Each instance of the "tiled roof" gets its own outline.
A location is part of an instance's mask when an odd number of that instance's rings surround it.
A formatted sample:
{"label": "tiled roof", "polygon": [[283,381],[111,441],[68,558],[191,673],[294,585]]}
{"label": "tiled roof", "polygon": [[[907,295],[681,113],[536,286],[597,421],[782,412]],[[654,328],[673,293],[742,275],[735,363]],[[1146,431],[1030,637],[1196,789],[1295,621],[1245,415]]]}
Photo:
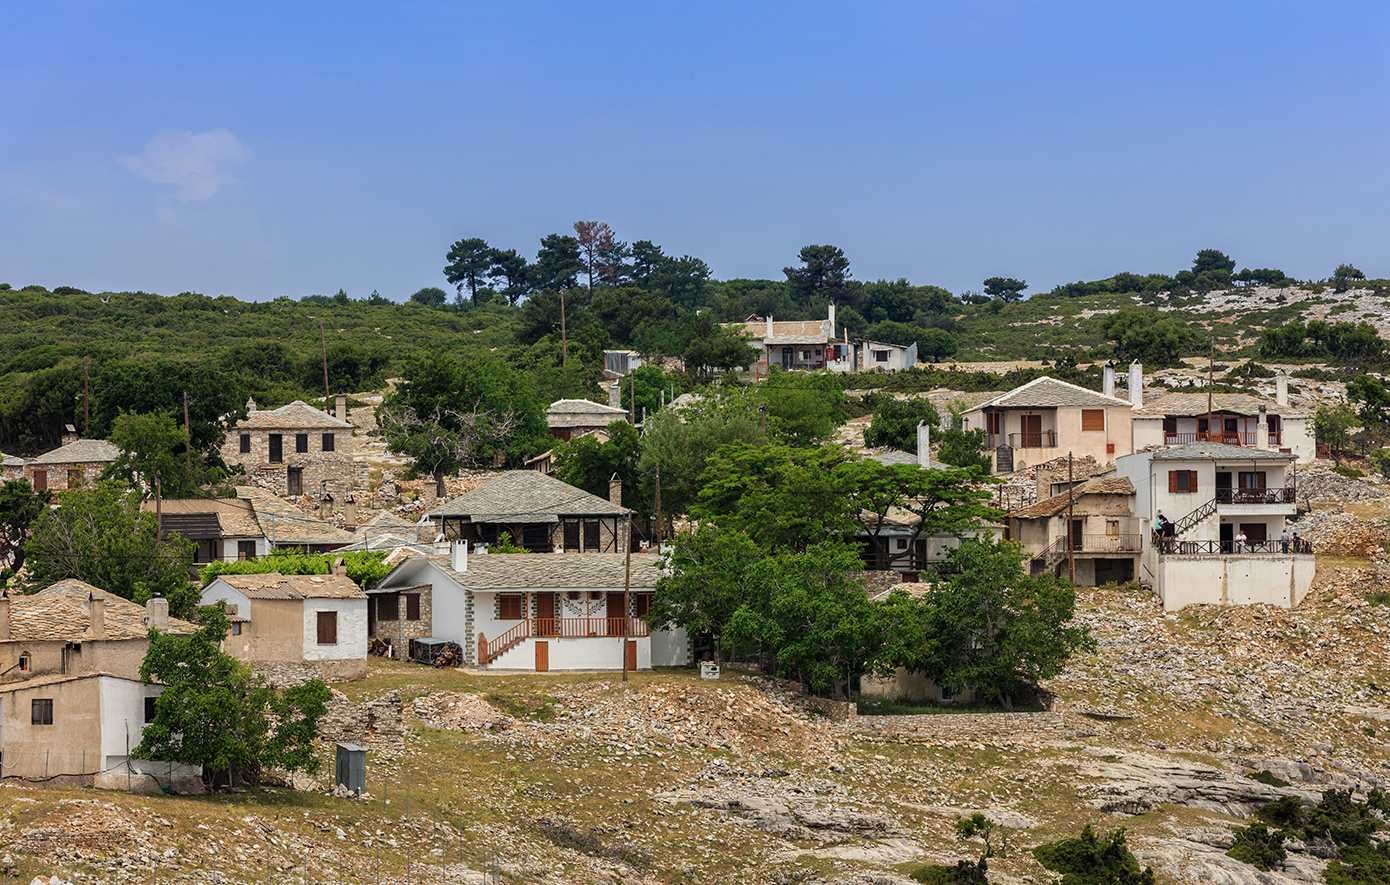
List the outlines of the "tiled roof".
{"label": "tiled roof", "polygon": [[536,522],[553,521],[559,516],[619,515],[629,513],[627,509],[538,471],[515,470],[503,473],[474,489],[437,507],[426,515],[432,518],[447,516],[467,516],[478,522]]}
{"label": "tiled roof", "polygon": [[1276,450],[1263,450],[1252,447],[1245,447],[1213,442],[1200,441],[1154,451],[1152,459],[1156,461],[1176,461],[1229,460],[1245,461],[1258,460],[1274,460],[1291,461],[1295,459],[1295,455],[1282,453]]}
{"label": "tiled roof", "polygon": [[1053,378],[1044,376],[987,401],[975,409],[1010,409],[1051,408],[1071,406],[1131,406],[1128,401],[1117,397],[1113,397]]}
{"label": "tiled roof", "polygon": [[[1170,393],[1156,399],[1133,411],[1135,417],[1202,416],[1208,413],[1208,395],[1204,393]],[[1211,397],[1211,411],[1216,412],[1226,412],[1255,417],[1261,405],[1266,406],[1268,414],[1287,416],[1303,416],[1307,413],[1261,398],[1244,394],[1214,393]]]}
{"label": "tiled roof", "polygon": [[[864,455],[866,460],[874,460],[885,465],[905,464],[918,466],[918,455],[894,449],[885,452]],[[952,466],[929,458],[926,468],[931,469],[956,469]]]}
{"label": "tiled roof", "polygon": [[598,403],[585,399],[560,399],[547,408],[547,415],[571,415],[609,414],[619,417],[627,415],[628,410]]}
{"label": "tiled roof", "polygon": [[1022,519],[1049,518],[1057,515],[1074,502],[1087,495],[1119,495],[1130,496],[1135,494],[1135,488],[1129,478],[1109,475],[1095,478],[1075,486],[1070,490],[1038,502],[1031,506],[1010,513],[1009,517]]}
{"label": "tiled roof", "polygon": [[26,463],[25,459],[0,452],[0,467],[11,468],[16,468],[21,467]]}
{"label": "tiled roof", "polygon": [[[432,555],[428,559],[462,585],[476,591],[576,589],[583,590],[623,590],[626,570],[626,556],[622,554],[471,554],[468,558],[466,571],[457,572],[452,569],[450,555]],[[635,554],[631,555],[631,588],[651,590],[660,576],[657,554]]]}
{"label": "tiled roof", "polygon": [[383,510],[361,524],[359,528],[359,533],[368,530],[380,531],[415,530],[415,523],[396,515],[388,510]]}
{"label": "tiled roof", "polygon": [[279,573],[264,574],[222,575],[209,584],[209,589],[219,580],[251,599],[276,599],[287,600],[317,598],[341,599],[366,598],[356,583],[344,576],[336,575],[283,575]]}
{"label": "tiled roof", "polygon": [[110,463],[119,456],[118,446],[104,440],[96,440],[80,439],[32,459],[27,464],[34,465],[72,463]]}
{"label": "tiled roof", "polygon": [[414,533],[403,534],[395,533],[373,533],[362,536],[358,541],[337,549],[342,552],[381,551],[391,551],[404,548],[424,556],[432,551],[432,544],[422,543]]}
{"label": "tiled roof", "polygon": [[236,429],[270,429],[293,428],[353,429],[350,423],[339,420],[331,414],[299,400],[272,410],[260,410],[250,413],[247,418],[236,425]]}
{"label": "tiled roof", "polygon": [[262,529],[266,538],[276,545],[320,545],[339,546],[352,543],[358,539],[353,534],[310,516],[295,506],[261,490],[248,487],[237,487],[238,494],[250,500],[258,523]]}
{"label": "tiled roof", "polygon": [[[165,531],[181,534],[185,537],[262,537],[262,530],[256,519],[251,502],[245,498],[206,498],[202,499],[164,499],[159,506],[163,511]],[[189,535],[180,530],[180,523],[201,524],[200,517],[215,520],[218,533],[210,534]],[[156,512],[155,501],[143,501],[142,508],[150,512]]]}
{"label": "tiled roof", "polygon": [[[79,641],[91,627],[90,596],[97,588],[78,580],[70,579],[55,583],[33,595],[11,597],[11,639],[32,641],[57,640]],[[106,592],[104,611],[105,636],[109,640],[144,639],[149,629],[142,621],[146,613],[145,607]],[[179,635],[190,635],[198,629],[196,625],[171,617],[169,621],[169,632]]]}

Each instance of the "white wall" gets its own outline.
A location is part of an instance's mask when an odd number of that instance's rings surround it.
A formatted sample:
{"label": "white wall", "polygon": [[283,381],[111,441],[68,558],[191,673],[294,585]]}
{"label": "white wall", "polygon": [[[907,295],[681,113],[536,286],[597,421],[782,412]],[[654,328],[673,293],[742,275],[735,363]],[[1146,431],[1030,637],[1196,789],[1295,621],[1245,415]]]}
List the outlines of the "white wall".
{"label": "white wall", "polygon": [[672,630],[653,630],[650,638],[652,667],[688,666],[693,663],[689,638],[685,629],[679,627]]}
{"label": "white wall", "polygon": [[[305,661],[324,660],[365,660],[367,653],[367,599],[303,599],[303,653]],[[319,645],[317,639],[317,614],[322,611],[334,611],[338,613],[337,624],[337,643],[333,645]]]}
{"label": "white wall", "polygon": [[218,577],[204,588],[200,600],[200,605],[212,605],[219,601],[226,601],[229,613],[235,605],[236,612],[240,617],[249,618],[250,614],[250,603],[248,598],[239,591]]}
{"label": "white wall", "polygon": [[[622,637],[564,638],[549,637],[540,639],[526,639],[496,658],[488,667],[494,670],[522,670],[533,671],[535,666],[535,645],[539,642],[548,643],[548,668],[553,671],[576,670],[622,670]],[[650,637],[631,637],[628,641],[637,644],[637,669],[646,670],[652,668],[652,653]]]}
{"label": "white wall", "polygon": [[[160,784],[169,782],[170,772],[176,778],[198,778],[201,774],[201,767],[128,758],[128,749],[133,750],[140,741],[144,725],[144,698],[161,696],[165,687],[157,684],[144,685],[138,681],[113,677],[99,677],[101,736],[101,769],[105,774],[96,786],[119,789],[125,788],[125,767],[128,763],[133,772],[154,775]],[[149,782],[141,783],[138,776],[132,784],[135,789],[149,790]],[[97,760],[90,760],[89,771],[96,772]]]}
{"label": "white wall", "polygon": [[1266,604],[1289,608],[1297,606],[1307,594],[1312,581],[1316,561],[1312,555],[1249,554],[1245,555],[1163,556],[1159,561],[1157,589],[1167,611],[1175,611],[1192,604],[1214,604],[1227,605]]}

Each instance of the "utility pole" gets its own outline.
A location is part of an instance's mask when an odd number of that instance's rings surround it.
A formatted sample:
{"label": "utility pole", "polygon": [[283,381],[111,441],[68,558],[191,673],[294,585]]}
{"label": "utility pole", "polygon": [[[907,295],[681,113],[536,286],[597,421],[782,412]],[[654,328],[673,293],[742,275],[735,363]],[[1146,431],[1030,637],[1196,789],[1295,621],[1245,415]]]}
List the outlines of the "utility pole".
{"label": "utility pole", "polygon": [[631,510],[627,515],[625,574],[623,600],[621,653],[622,659],[622,682],[628,682],[628,625],[630,606],[630,577],[631,567],[632,527]]}
{"label": "utility pole", "polygon": [[186,438],[186,451],[188,471],[191,479],[193,470],[192,465],[192,449],[191,426],[189,418],[189,396],[185,390],[182,397],[185,422]]}
{"label": "utility pole", "polygon": [[634,429],[638,426],[635,417],[635,371],[629,371],[630,385],[630,423]]}
{"label": "utility pole", "polygon": [[1074,553],[1078,539],[1075,533],[1074,508],[1075,496],[1073,484],[1073,455],[1069,451],[1068,458],[1068,527],[1067,531],[1068,543],[1069,581],[1075,582],[1075,564]]}
{"label": "utility pole", "polygon": [[657,552],[660,553],[662,538],[662,520],[661,497],[660,474],[659,461],[655,466],[655,494],[656,544]]}
{"label": "utility pole", "polygon": [[328,378],[328,369],[326,359],[326,341],[322,319],[319,320],[321,339],[321,348],[323,367],[323,371],[325,394],[325,412],[332,413],[333,409],[332,404]]}
{"label": "utility pole", "polygon": [[160,474],[156,473],[154,479],[156,498],[156,508],[157,526],[156,543],[155,548],[158,552],[162,539],[162,482]]}
{"label": "utility pole", "polygon": [[89,358],[84,356],[83,364],[84,380],[84,415],[83,436],[86,437],[90,434],[90,396],[89,373],[88,368],[89,362]]}
{"label": "utility pole", "polygon": [[561,309],[562,352],[562,368],[567,367],[567,343],[566,320],[566,310],[564,290],[560,288],[559,293]]}
{"label": "utility pole", "polygon": [[1214,334],[1210,340],[1209,359],[1208,411],[1207,416],[1208,427],[1207,436],[1209,442],[1212,436],[1213,402],[1214,368]]}

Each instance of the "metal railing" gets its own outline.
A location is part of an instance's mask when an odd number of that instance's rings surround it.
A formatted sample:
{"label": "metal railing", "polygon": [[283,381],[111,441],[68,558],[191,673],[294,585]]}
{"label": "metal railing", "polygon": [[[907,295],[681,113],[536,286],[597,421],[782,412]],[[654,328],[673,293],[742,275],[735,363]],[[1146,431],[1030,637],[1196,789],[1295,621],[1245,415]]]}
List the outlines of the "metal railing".
{"label": "metal railing", "polygon": [[[1203,441],[1211,441],[1231,445],[1249,447],[1258,445],[1258,431],[1231,431],[1217,430],[1215,431],[1187,432],[1164,432],[1164,444],[1171,446]],[[1282,446],[1282,430],[1270,430],[1268,436],[1268,445],[1273,446]]]}
{"label": "metal railing", "polygon": [[1271,540],[1238,542],[1233,540],[1216,540],[1182,541],[1172,538],[1159,538],[1154,541],[1161,555],[1259,555],[1310,554],[1314,552],[1311,543],[1305,539],[1300,539],[1284,542],[1278,539]]}
{"label": "metal railing", "polygon": [[1033,558],[1031,565],[1034,572],[1049,570],[1069,554],[1138,553],[1142,551],[1142,534],[1111,535],[1096,533],[1083,533],[1076,535],[1066,535],[1056,540]]}
{"label": "metal railing", "polygon": [[1216,490],[1216,503],[1221,504],[1291,504],[1296,503],[1295,489],[1285,487],[1283,488],[1253,489],[1236,488]]}
{"label": "metal railing", "polygon": [[527,618],[520,621],[504,633],[490,641],[480,633],[478,641],[478,663],[487,664],[515,645],[528,638],[576,638],[599,637],[641,637],[649,635],[650,629],[647,623],[639,618],[627,618],[626,633],[624,633],[624,618],[590,617],[586,618]]}
{"label": "metal railing", "polygon": [[1057,446],[1056,431],[1040,431],[1036,432],[1014,433],[1008,434],[1008,444],[1015,448],[1052,448]]}

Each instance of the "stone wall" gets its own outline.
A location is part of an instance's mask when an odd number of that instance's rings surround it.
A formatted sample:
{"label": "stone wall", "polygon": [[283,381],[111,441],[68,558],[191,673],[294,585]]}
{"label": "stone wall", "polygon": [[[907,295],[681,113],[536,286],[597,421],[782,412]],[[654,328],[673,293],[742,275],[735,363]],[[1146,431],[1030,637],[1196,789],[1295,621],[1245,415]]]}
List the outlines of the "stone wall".
{"label": "stone wall", "polygon": [[396,754],[403,751],[406,732],[402,699],[399,691],[393,690],[376,699],[355,704],[336,691],[318,725],[318,735],[321,740],[330,743],[344,742],[356,744],[370,750]]}
{"label": "stone wall", "polygon": [[353,681],[365,678],[368,671],[368,663],[365,659],[331,660],[308,662],[249,662],[256,674],[265,678],[267,682],[276,687],[288,687],[298,685],[316,678],[328,682],[338,682]]}
{"label": "stone wall", "polygon": [[56,491],[87,487],[93,487],[108,463],[46,463],[35,465],[31,464],[24,467],[23,474],[37,488],[35,473],[45,473],[47,490]]}
{"label": "stone wall", "polygon": [[[398,660],[407,660],[411,640],[433,637],[433,618],[432,585],[427,585],[402,589],[400,593],[396,620],[389,621],[376,617],[373,637],[389,643],[391,647],[391,658]],[[407,602],[405,597],[412,594],[419,595],[419,619],[410,621],[407,617]],[[368,601],[369,606],[377,606],[383,594],[373,594]]]}
{"label": "stone wall", "polygon": [[[227,433],[221,454],[227,463],[245,467],[248,483],[283,497],[288,496],[288,468],[301,469],[301,493],[315,497],[320,495],[325,485],[340,506],[348,494],[365,494],[369,487],[369,467],[366,462],[356,460],[357,442],[350,430],[334,428],[286,428],[276,429],[233,429]],[[281,462],[270,462],[269,439],[273,433],[282,439]],[[296,434],[308,434],[308,452],[296,452]],[[333,452],[323,452],[323,437],[326,432],[334,435]],[[250,452],[240,452],[240,439],[243,434],[250,436]]]}
{"label": "stone wall", "polygon": [[1076,723],[1070,722],[1059,712],[1002,712],[887,716],[858,716],[848,721],[847,728],[854,736],[868,739],[912,743],[972,742],[990,745],[1010,744],[1028,741],[1064,739],[1076,733]]}

